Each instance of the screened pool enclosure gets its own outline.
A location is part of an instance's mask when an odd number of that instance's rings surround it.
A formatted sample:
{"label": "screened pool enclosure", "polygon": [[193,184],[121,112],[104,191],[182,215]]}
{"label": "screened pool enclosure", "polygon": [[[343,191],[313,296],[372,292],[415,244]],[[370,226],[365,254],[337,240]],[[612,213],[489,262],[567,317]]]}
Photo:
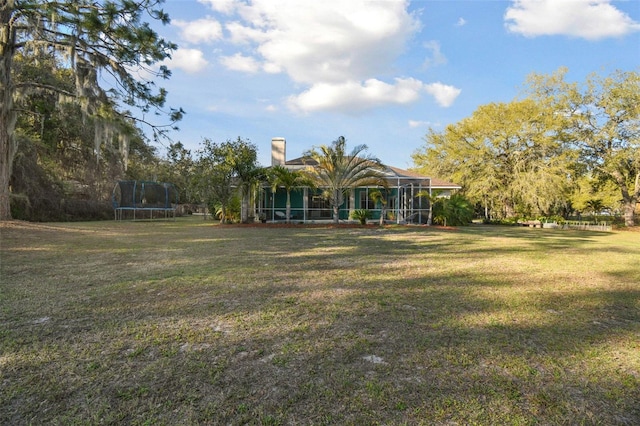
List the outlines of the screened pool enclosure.
{"label": "screened pool enclosure", "polygon": [[[431,195],[432,187],[430,178],[419,176],[411,176],[398,169],[387,168],[386,172],[387,188],[379,187],[360,187],[349,190],[344,196],[344,201],[339,210],[339,220],[348,220],[352,211],[358,209],[365,209],[371,211],[371,221],[378,221],[384,212],[384,220],[390,223],[427,223],[431,207],[430,199],[424,195]],[[290,194],[291,204],[290,221],[306,223],[332,220],[333,212],[321,189],[314,189],[306,187],[295,188]],[[262,187],[258,209],[260,215],[270,221],[286,220],[286,193],[281,187],[274,191],[269,186]],[[375,191],[381,191],[384,202],[371,195]]]}

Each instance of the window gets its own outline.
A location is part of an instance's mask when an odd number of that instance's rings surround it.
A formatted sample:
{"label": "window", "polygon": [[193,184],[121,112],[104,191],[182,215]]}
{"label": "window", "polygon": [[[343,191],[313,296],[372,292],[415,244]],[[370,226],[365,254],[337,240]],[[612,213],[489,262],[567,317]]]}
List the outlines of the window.
{"label": "window", "polygon": [[331,217],[332,213],[329,203],[323,196],[310,194],[309,197],[309,214],[310,218],[327,218]]}
{"label": "window", "polygon": [[391,211],[392,211],[396,210],[397,206],[397,197],[395,196],[390,196],[387,201],[387,209]]}
{"label": "window", "polygon": [[328,201],[324,197],[320,196],[313,196],[311,197],[310,208],[313,209],[329,209],[330,207]]}
{"label": "window", "polygon": [[369,191],[367,190],[361,190],[360,195],[360,197],[359,208],[364,209],[372,210],[375,209],[375,202],[371,199],[369,197]]}

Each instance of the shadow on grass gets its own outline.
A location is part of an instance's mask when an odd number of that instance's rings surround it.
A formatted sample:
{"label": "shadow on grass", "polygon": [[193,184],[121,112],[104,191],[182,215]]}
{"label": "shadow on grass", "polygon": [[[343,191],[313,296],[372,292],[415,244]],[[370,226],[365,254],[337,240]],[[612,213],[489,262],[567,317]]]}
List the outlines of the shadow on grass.
{"label": "shadow on grass", "polygon": [[[0,419],[3,423],[194,423],[227,424],[498,423],[637,423],[640,381],[637,338],[640,334],[639,289],[633,284],[638,268],[616,268],[599,272],[598,280],[580,287],[558,281],[574,275],[538,262],[540,253],[566,243],[571,255],[581,259],[606,237],[595,235],[558,242],[556,237],[471,229],[453,233],[427,229],[337,230],[237,230],[199,227],[190,234],[180,227],[142,228],[160,244],[154,250],[148,241],[138,244],[128,225],[111,237],[78,231],[71,240],[41,241],[48,251],[35,251],[36,237],[3,249],[3,274],[14,280],[3,285],[1,364],[3,383]],[[578,280],[588,277],[589,269],[579,269]],[[112,252],[122,244],[130,246],[125,252]],[[534,262],[536,273],[521,265]]]}

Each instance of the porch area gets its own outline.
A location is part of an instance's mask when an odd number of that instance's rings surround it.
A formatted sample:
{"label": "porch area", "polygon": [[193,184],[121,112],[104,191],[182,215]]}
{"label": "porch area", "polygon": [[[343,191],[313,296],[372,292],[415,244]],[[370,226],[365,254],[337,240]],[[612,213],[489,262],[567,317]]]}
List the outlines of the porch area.
{"label": "porch area", "polygon": [[[339,208],[338,213],[340,222],[351,221],[350,216],[352,211],[359,209],[364,209],[369,211],[371,215],[370,222],[378,222],[383,214],[386,223],[407,224],[427,224],[430,216],[431,204],[429,200],[432,194],[431,182],[430,178],[423,178],[394,176],[389,178],[387,188],[381,187],[360,187],[349,190],[345,195],[343,204]],[[321,189],[315,189],[307,187],[301,187],[290,191],[290,221],[296,223],[309,223],[328,222],[333,220],[333,211]],[[287,221],[286,206],[287,195],[284,188],[278,188],[275,192],[269,187],[264,186],[260,191],[257,209],[258,217],[267,222],[283,222]],[[382,200],[372,196],[373,191],[382,191]]]}

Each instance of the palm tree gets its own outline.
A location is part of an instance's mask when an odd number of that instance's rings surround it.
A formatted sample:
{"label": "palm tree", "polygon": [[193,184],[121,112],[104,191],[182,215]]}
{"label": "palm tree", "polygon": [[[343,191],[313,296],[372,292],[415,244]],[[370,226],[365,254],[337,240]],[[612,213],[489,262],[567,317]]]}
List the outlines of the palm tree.
{"label": "palm tree", "polygon": [[304,186],[310,186],[311,183],[306,175],[296,170],[290,170],[280,165],[276,165],[271,168],[268,173],[268,179],[271,185],[272,190],[274,194],[278,187],[283,187],[286,192],[286,223],[290,223],[291,209],[291,204],[290,195],[291,191],[298,189]]}
{"label": "palm tree", "polygon": [[385,221],[387,203],[388,189],[385,184],[385,187],[381,189],[374,189],[369,192],[369,196],[375,203],[380,202],[381,208],[379,223],[381,226],[384,225],[384,219]]}
{"label": "palm tree", "polygon": [[591,211],[594,217],[595,218],[597,214],[605,208],[605,206],[601,199],[589,199],[586,203],[586,207]]}
{"label": "palm tree", "polygon": [[365,153],[367,146],[363,144],[355,147],[350,153],[346,154],[346,139],[341,136],[329,146],[323,145],[306,153],[305,156],[317,164],[310,164],[306,171],[309,177],[314,183],[316,187],[323,188],[323,192],[333,210],[333,223],[339,223],[339,207],[343,203],[345,193],[349,190],[359,186],[374,185],[383,185],[385,181],[381,171],[383,167],[378,159]]}
{"label": "palm tree", "polygon": [[441,190],[427,191],[429,190],[421,190],[415,196],[424,198],[428,201],[429,205],[429,211],[427,221],[427,225],[432,225],[433,212],[434,208],[434,204],[438,201]]}
{"label": "palm tree", "polygon": [[249,220],[250,210],[255,210],[253,201],[256,197],[254,195],[259,184],[263,179],[265,175],[265,168],[253,165],[253,167],[247,167],[238,174],[238,183],[241,200],[241,222],[246,224]]}
{"label": "palm tree", "polygon": [[454,226],[466,225],[472,222],[474,210],[473,206],[466,198],[459,194],[454,194],[449,198],[441,198],[436,204],[437,216],[445,219],[445,223]]}

